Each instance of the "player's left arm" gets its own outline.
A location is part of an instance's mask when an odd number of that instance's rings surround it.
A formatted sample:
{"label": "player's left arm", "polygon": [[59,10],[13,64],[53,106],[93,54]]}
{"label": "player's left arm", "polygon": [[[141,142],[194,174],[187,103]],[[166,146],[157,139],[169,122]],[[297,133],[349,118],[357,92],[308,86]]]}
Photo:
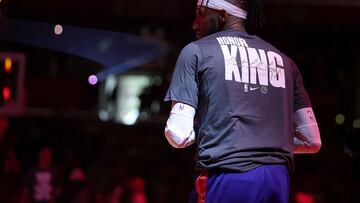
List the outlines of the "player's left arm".
{"label": "player's left arm", "polygon": [[184,148],[191,145],[195,142],[195,133],[193,127],[195,112],[195,108],[187,104],[179,102],[172,101],[172,109],[168,118],[164,132],[166,138],[172,147],[177,148]]}
{"label": "player's left arm", "polygon": [[306,107],[308,108],[303,108],[296,111],[294,114],[295,133],[294,140],[294,153],[298,154],[309,153],[316,153],[320,150],[321,146],[321,141],[320,134],[317,122],[313,111],[311,107]]}
{"label": "player's left arm", "polygon": [[176,63],[169,89],[165,97],[164,101],[172,101],[172,109],[168,118],[164,132],[166,138],[171,145],[176,148],[184,148],[194,143],[195,141],[195,133],[193,128],[196,109],[197,108],[199,91],[198,89],[197,74],[198,67],[202,60],[202,53],[196,43],[191,43],[184,47],[180,54]]}

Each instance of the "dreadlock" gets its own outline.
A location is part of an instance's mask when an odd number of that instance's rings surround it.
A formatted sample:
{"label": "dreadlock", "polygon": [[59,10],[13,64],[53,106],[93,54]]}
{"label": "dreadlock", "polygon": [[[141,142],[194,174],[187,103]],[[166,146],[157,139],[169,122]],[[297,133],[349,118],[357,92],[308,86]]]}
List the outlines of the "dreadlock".
{"label": "dreadlock", "polygon": [[246,25],[256,29],[262,27],[264,23],[265,19],[263,7],[263,1],[261,0],[225,0],[247,11],[248,13],[246,23]]}
{"label": "dreadlock", "polygon": [[255,28],[260,28],[263,26],[265,19],[263,4],[262,0],[245,0],[246,3],[245,4],[246,8],[243,8],[248,11],[248,23]]}

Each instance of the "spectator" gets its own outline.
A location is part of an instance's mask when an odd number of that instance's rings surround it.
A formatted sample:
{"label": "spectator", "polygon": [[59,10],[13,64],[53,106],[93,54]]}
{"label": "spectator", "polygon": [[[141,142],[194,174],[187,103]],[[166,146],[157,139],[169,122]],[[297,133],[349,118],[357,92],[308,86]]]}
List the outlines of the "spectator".
{"label": "spectator", "polygon": [[33,168],[29,170],[27,174],[25,186],[22,197],[22,203],[54,203],[56,198],[60,193],[61,189],[59,179],[59,172],[54,168],[52,164],[53,158],[53,152],[49,147],[45,147],[39,150],[37,165]]}
{"label": "spectator", "polygon": [[145,182],[143,178],[139,177],[134,177],[125,181],[125,185],[121,200],[121,203],[146,203],[147,201],[146,195],[145,192]]}
{"label": "spectator", "polygon": [[8,127],[8,122],[6,117],[0,117],[0,164],[1,168],[0,169],[0,202],[13,203],[19,203],[19,196],[18,191],[21,190],[21,165],[16,156],[15,152],[12,147],[12,140],[10,134],[5,134]]}
{"label": "spectator", "polygon": [[64,186],[62,194],[60,199],[59,200],[60,203],[95,203],[95,197],[91,187],[87,180],[86,176],[82,168],[78,167],[74,167],[71,171],[68,178],[69,179],[66,185]]}
{"label": "spectator", "polygon": [[107,203],[121,203],[125,201],[122,201],[124,193],[125,186],[125,182],[127,178],[127,172],[122,165],[123,164],[119,164],[116,169],[115,174],[115,179],[113,184],[112,185],[111,190],[107,198]]}
{"label": "spectator", "polygon": [[146,203],[147,201],[147,199],[145,193],[145,182],[143,178],[139,177],[135,177],[130,180],[130,188],[131,194],[130,199],[130,203]]}

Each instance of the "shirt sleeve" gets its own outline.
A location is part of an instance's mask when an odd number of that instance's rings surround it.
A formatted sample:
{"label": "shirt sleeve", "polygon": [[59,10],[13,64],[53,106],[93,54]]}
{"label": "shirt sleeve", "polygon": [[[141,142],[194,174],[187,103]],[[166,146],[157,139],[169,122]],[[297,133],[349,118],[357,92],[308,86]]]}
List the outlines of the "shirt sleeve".
{"label": "shirt sleeve", "polygon": [[308,107],[311,107],[311,103],[307,93],[304,87],[302,77],[296,65],[292,62],[294,69],[294,109],[293,111],[295,112],[300,109]]}
{"label": "shirt sleeve", "polygon": [[177,60],[170,85],[166,95],[163,101],[175,101],[185,103],[195,108],[196,110],[198,103],[198,84],[196,74],[196,72],[201,56],[199,48],[196,44],[191,43],[184,47],[179,56]]}

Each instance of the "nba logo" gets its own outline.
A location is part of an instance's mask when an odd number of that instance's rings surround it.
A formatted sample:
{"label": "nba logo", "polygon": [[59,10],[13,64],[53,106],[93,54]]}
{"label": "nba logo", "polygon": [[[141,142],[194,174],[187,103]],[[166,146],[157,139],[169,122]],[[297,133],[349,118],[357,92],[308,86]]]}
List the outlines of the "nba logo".
{"label": "nba logo", "polygon": [[244,84],[244,92],[248,92],[248,84]]}
{"label": "nba logo", "polygon": [[184,109],[184,105],[180,104],[179,106],[179,110],[183,110]]}

